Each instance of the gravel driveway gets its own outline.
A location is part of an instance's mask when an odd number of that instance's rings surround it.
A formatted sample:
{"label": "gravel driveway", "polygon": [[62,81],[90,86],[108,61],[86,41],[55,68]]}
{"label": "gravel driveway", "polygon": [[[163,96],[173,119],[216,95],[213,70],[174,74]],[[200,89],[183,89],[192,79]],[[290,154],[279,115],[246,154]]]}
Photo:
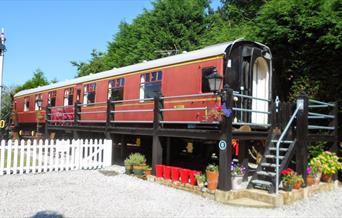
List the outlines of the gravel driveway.
{"label": "gravel driveway", "polygon": [[33,175],[9,175],[0,177],[0,217],[116,217],[295,217],[337,217],[342,215],[342,187],[332,192],[321,193],[305,201],[275,209],[263,209],[238,207],[221,204],[184,191],[178,190],[132,177],[122,174],[112,176],[104,175],[98,171],[74,171]]}

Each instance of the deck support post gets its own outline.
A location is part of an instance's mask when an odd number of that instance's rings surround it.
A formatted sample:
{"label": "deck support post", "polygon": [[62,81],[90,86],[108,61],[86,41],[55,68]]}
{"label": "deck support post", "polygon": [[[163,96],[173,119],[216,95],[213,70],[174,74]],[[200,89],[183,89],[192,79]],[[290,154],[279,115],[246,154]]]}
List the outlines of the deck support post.
{"label": "deck support post", "polygon": [[228,110],[231,110],[231,113],[229,117],[224,116],[224,118],[221,123],[221,133],[220,140],[224,140],[225,141],[227,145],[225,149],[220,148],[219,157],[219,182],[218,187],[220,190],[227,191],[231,190],[231,167],[230,167],[232,159],[232,147],[231,143],[232,139],[232,127],[233,113],[232,109],[233,101],[233,90],[226,84],[224,87],[224,91],[222,97],[225,105]]}
{"label": "deck support post", "polygon": [[51,120],[51,106],[49,103],[46,108],[45,124],[44,135],[45,139],[48,139],[49,137],[49,133],[48,129],[49,125],[49,120]]}
{"label": "deck support post", "polygon": [[166,164],[169,165],[170,165],[171,157],[171,138],[169,137],[167,137],[166,142]]}
{"label": "deck support post", "polygon": [[160,122],[162,119],[162,114],[160,110],[163,106],[161,99],[160,100],[160,95],[156,95],[154,98],[154,113],[153,130],[153,134],[152,153],[152,174],[155,175],[156,167],[157,164],[162,164],[163,162],[163,148],[161,144],[160,136],[158,134],[160,127]]}
{"label": "deck support post", "polygon": [[303,105],[302,110],[299,110],[297,118],[296,129],[296,136],[297,140],[296,151],[296,171],[298,174],[303,176],[305,184],[306,182],[306,173],[308,153],[307,143],[308,127],[308,99],[307,95],[303,94],[298,97],[297,104],[302,103]]}

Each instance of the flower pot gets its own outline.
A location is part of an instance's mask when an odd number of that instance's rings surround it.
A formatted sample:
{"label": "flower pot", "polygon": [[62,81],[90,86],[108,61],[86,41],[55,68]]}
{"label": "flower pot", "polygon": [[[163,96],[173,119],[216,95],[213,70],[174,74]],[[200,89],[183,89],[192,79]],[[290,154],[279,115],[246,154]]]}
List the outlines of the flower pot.
{"label": "flower pot", "polygon": [[169,180],[171,179],[171,167],[169,166],[164,166],[164,174],[163,172],[164,179]]}
{"label": "flower pot", "polygon": [[240,189],[242,188],[242,184],[243,176],[232,176],[232,188],[233,190]]}
{"label": "flower pot", "polygon": [[144,171],[145,165],[133,165],[133,171],[134,175],[138,175],[139,176],[144,174]]}
{"label": "flower pot", "polygon": [[320,182],[322,173],[320,172],[319,172],[315,175],[314,179],[315,177],[315,184],[319,184]]}
{"label": "flower pot", "polygon": [[315,178],[313,176],[307,175],[306,181],[306,185],[309,186],[313,185],[315,182]]}
{"label": "flower pot", "polygon": [[125,165],[125,174],[128,174],[129,175],[133,173],[132,169],[132,165]]}
{"label": "flower pot", "polygon": [[161,178],[163,176],[164,166],[162,165],[156,165],[156,177]]}
{"label": "flower pot", "polygon": [[198,182],[197,180],[197,183],[198,187],[203,188],[204,186],[204,182]]}
{"label": "flower pot", "polygon": [[197,182],[196,177],[197,174],[201,174],[200,173],[199,171],[191,170],[190,173],[190,184],[192,185],[196,185]]}
{"label": "flower pot", "polygon": [[294,189],[300,189],[302,184],[301,182],[296,182],[293,186]]}
{"label": "flower pot", "polygon": [[206,171],[206,172],[208,187],[209,190],[216,190],[217,188],[218,183],[218,179],[219,173],[218,172]]}
{"label": "flower pot", "polygon": [[327,182],[328,183],[332,182],[332,175],[322,174],[321,179],[323,182]]}
{"label": "flower pot", "polygon": [[180,169],[180,173],[181,181],[184,185],[185,184],[189,182],[189,170],[187,169]]}
{"label": "flower pot", "polygon": [[145,169],[144,172],[145,176],[151,175],[151,170],[149,169]]}
{"label": "flower pot", "polygon": [[284,184],[283,182],[283,187],[284,191],[292,191],[293,186],[288,184]]}
{"label": "flower pot", "polygon": [[179,174],[180,168],[178,167],[171,167],[171,175],[172,181],[179,181],[179,177],[180,175]]}

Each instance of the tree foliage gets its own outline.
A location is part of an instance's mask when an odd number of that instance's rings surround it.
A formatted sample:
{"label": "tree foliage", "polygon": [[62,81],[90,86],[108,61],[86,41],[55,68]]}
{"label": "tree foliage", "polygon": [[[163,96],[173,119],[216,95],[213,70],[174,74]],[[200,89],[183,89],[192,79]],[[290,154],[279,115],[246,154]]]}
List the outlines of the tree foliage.
{"label": "tree foliage", "polygon": [[112,41],[108,43],[108,48],[106,53],[102,55],[92,55],[92,59],[87,63],[73,63],[79,70],[78,76],[85,75],[111,69],[115,67],[121,67],[141,62],[145,60],[149,60],[162,57],[171,54],[179,53],[186,50],[187,51],[200,47],[200,42],[207,27],[207,18],[209,7],[209,0],[155,0],[153,3],[153,10],[146,10],[134,19],[131,24],[122,21],[119,26],[119,30]]}
{"label": "tree foliage", "polygon": [[312,93],[314,97],[326,100],[336,100],[341,99],[342,90],[341,75],[342,64],[340,60],[342,56],[342,5],[341,0],[221,0],[221,6],[215,10],[210,7],[209,0],[154,0],[152,10],[145,10],[130,23],[121,22],[118,32],[109,44],[106,53],[92,52],[89,62],[73,63],[78,69],[78,76],[85,75],[141,62],[145,60],[149,60],[184,51],[188,51],[209,45],[233,40],[239,38],[244,38],[261,42],[269,46],[273,52],[274,76],[274,95],[280,95],[282,99],[287,100],[290,92],[291,98],[303,90]]}
{"label": "tree foliage", "polygon": [[33,77],[30,80],[26,81],[23,85],[19,86],[15,89],[15,92],[18,92],[22,90],[35,88],[41,86],[48,85],[49,83],[49,82],[46,78],[43,72],[39,69],[38,69],[33,73]]}
{"label": "tree foliage", "polygon": [[342,2],[339,0],[306,0],[302,1],[298,0],[274,0],[269,2],[260,10],[255,22],[257,28],[253,35],[260,41],[266,43],[273,51],[276,81],[277,91],[283,98],[287,97],[288,93],[295,81],[300,80],[306,76],[312,80],[320,82],[320,91],[316,97],[327,100],[334,100],[335,97],[342,98],[337,93],[342,93],[341,74],[342,64],[341,60],[342,52]]}

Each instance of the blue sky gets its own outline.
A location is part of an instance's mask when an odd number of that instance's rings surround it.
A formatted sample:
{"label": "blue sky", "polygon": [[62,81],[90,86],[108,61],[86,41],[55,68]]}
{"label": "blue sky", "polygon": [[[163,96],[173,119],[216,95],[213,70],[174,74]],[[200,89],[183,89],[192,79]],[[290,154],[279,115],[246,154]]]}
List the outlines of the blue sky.
{"label": "blue sky", "polygon": [[[118,26],[121,21],[131,22],[137,15],[142,13],[145,8],[151,10],[152,6],[149,0],[58,0],[26,0],[0,0],[0,27],[5,29],[7,52],[5,53],[4,74],[4,86],[20,85],[32,77],[34,71],[39,68],[44,72],[48,80],[56,79],[62,81],[72,78],[76,75],[76,68],[71,65],[69,61],[85,61],[89,59],[91,51],[95,48],[99,51],[105,51],[108,43],[113,37],[118,30]],[[213,5],[217,6],[219,0],[213,0]]]}

